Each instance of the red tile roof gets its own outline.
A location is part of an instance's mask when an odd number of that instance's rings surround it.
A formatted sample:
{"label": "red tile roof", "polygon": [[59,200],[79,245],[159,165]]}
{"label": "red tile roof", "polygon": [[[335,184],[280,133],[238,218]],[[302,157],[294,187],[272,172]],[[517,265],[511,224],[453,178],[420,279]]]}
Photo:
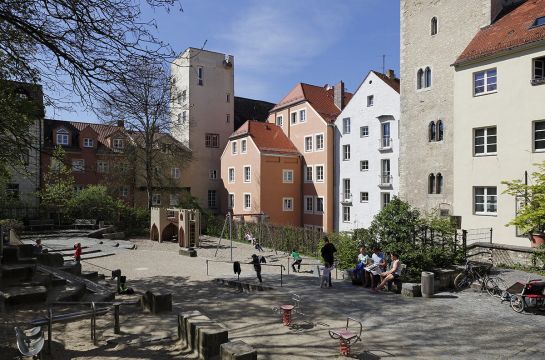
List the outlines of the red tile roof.
{"label": "red tile roof", "polygon": [[371,71],[388,85],[398,93],[400,93],[400,79],[398,78],[391,78],[384,74],[376,71]]}
{"label": "red tile roof", "polygon": [[274,124],[252,120],[248,120],[229,137],[233,139],[245,136],[251,136],[256,145],[261,152],[272,153],[298,155],[299,152],[289,138],[288,138],[280,127]]}
{"label": "red tile roof", "polygon": [[74,122],[70,121],[69,123],[75,128],[80,131],[84,130],[85,128],[89,127],[95,131],[98,135],[98,139],[102,144],[107,145],[107,138],[113,134],[118,131],[123,131],[125,130],[121,127],[110,125],[90,123]]}
{"label": "red tile roof", "polygon": [[534,27],[532,26],[537,18],[545,16],[545,0],[528,0],[526,1],[491,25],[481,29],[458,58],[454,64],[457,65],[467,61],[475,60],[480,58],[516,48],[525,45],[545,40],[545,26]]}
{"label": "red tile roof", "polygon": [[[334,103],[334,88],[327,86],[323,87],[302,83],[298,83],[282,100],[271,109],[272,112],[293,104],[303,101],[308,101],[313,108],[320,114],[325,121],[333,123],[341,111]],[[344,92],[344,105],[346,106],[351,99],[353,95],[352,93]]]}

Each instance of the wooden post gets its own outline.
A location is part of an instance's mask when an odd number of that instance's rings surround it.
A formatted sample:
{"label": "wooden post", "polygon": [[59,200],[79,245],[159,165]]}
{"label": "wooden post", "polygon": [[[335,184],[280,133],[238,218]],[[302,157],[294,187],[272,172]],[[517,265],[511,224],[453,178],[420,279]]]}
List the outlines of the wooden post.
{"label": "wooden post", "polygon": [[120,311],[120,305],[119,303],[115,303],[114,306],[114,334],[120,334],[120,323],[119,319]]}

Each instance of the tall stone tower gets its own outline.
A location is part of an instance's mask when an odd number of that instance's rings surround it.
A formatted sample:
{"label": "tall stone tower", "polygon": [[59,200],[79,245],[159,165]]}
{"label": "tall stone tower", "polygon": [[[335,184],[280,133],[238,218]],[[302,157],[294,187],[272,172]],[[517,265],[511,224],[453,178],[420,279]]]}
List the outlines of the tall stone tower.
{"label": "tall stone tower", "polygon": [[230,55],[193,48],[188,48],[175,60],[171,67],[171,74],[173,79],[171,109],[171,131],[173,136],[191,149],[192,153],[192,161],[186,168],[182,169],[182,176],[183,184],[190,188],[191,195],[197,198],[201,206],[213,212],[218,212],[223,196],[224,189],[220,177],[220,165],[221,155],[229,137],[234,130],[234,58]]}
{"label": "tall stone tower", "polygon": [[400,197],[423,211],[440,210],[442,215],[451,215],[453,200],[453,142],[455,138],[453,131],[453,101],[454,71],[452,64],[481,27],[489,25],[503,10],[513,2],[508,0],[401,0],[400,72],[401,77],[400,160]]}

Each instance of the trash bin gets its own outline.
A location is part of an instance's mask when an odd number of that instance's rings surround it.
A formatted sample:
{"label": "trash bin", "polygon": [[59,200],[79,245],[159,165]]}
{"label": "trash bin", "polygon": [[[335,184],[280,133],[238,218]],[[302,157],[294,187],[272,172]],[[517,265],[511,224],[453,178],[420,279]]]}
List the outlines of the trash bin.
{"label": "trash bin", "polygon": [[425,297],[432,297],[434,293],[434,273],[432,272],[422,272],[421,275],[421,288],[422,296]]}

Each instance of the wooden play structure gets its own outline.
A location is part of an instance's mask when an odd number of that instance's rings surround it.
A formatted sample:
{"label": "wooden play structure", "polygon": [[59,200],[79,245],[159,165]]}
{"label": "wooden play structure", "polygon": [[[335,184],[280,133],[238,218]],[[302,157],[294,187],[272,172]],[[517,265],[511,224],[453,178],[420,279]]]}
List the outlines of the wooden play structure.
{"label": "wooden play structure", "polygon": [[150,236],[151,240],[160,242],[177,240],[180,247],[188,248],[191,247],[198,247],[200,234],[200,211],[193,209],[165,208],[151,207]]}

